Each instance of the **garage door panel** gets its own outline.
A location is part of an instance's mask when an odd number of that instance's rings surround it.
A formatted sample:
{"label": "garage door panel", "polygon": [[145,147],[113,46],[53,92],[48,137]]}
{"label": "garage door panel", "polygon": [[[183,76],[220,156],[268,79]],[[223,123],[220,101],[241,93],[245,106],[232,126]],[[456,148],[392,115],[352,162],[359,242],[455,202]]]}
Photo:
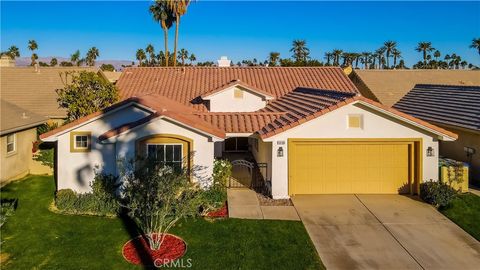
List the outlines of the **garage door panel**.
{"label": "garage door panel", "polygon": [[289,146],[289,171],[290,177],[289,181],[290,194],[335,194],[358,193],[383,193],[387,194],[398,193],[401,188],[409,184],[409,142],[399,143],[371,142],[365,143],[349,142],[328,143],[324,142],[308,141],[306,142],[292,142]]}

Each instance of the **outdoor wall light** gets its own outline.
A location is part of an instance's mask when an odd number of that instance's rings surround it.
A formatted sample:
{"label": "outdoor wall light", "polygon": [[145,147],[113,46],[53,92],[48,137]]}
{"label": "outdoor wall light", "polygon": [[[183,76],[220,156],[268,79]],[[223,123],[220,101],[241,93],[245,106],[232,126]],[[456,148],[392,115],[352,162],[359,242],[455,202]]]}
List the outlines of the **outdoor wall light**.
{"label": "outdoor wall light", "polygon": [[283,157],[284,153],[283,151],[283,147],[279,147],[277,151],[277,157]]}
{"label": "outdoor wall light", "polygon": [[427,154],[426,152],[427,157],[433,157],[435,153],[434,154],[434,150],[433,147],[429,146],[427,149]]}

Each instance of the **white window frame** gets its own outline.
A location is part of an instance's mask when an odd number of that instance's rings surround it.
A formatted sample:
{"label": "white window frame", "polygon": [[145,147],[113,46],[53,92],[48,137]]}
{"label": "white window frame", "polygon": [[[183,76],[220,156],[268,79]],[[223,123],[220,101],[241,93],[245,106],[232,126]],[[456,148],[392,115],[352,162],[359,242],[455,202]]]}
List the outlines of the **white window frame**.
{"label": "white window frame", "polygon": [[[150,145],[154,145],[156,146],[160,145],[166,147],[164,146],[171,145],[176,146],[176,145],[180,146],[180,150],[181,156],[180,161],[171,161],[175,163],[180,163],[180,167],[182,170],[184,166],[183,161],[184,157],[183,156],[183,144],[179,143],[147,143],[146,146],[146,155],[148,158],[148,148]],[[164,158],[163,162],[165,163],[168,162],[164,159],[166,159],[166,148],[164,148]],[[175,157],[174,158],[175,160]]]}
{"label": "white window frame", "polygon": [[[17,149],[16,145],[17,143],[16,134],[14,133],[12,134],[10,134],[6,136],[6,147],[7,155],[10,155],[15,153]],[[13,149],[12,151],[8,151],[8,146],[9,144],[13,144]],[[11,136],[13,137],[13,142],[11,143],[8,142],[8,137]]]}
{"label": "white window frame", "polygon": [[[86,134],[80,135],[81,134],[76,134],[72,137],[74,137],[74,143],[73,145],[75,150],[87,150],[89,149],[90,139],[91,141],[90,135],[84,135]],[[78,147],[76,141],[77,143],[77,137],[85,137],[87,138],[86,142],[86,146],[84,147]]]}

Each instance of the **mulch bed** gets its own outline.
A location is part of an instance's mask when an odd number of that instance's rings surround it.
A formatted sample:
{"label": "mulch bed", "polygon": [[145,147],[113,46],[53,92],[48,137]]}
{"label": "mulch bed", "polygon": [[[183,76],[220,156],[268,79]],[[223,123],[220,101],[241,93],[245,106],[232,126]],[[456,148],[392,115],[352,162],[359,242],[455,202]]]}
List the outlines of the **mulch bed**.
{"label": "mulch bed", "polygon": [[210,212],[206,214],[206,217],[215,218],[227,218],[228,216],[228,210],[227,203],[225,203],[223,207],[215,211]]}
{"label": "mulch bed", "polygon": [[263,206],[293,206],[293,204],[290,199],[273,199],[264,195],[257,193],[257,197],[260,205]]}
{"label": "mulch bed", "polygon": [[[158,267],[162,265],[173,261],[182,257],[186,252],[187,247],[184,240],[174,235],[166,234],[164,241],[159,250],[151,250],[149,246],[148,241],[143,235],[130,240],[123,245],[122,253],[125,259],[129,262],[136,265],[153,266]],[[159,237],[156,233],[153,237]]]}

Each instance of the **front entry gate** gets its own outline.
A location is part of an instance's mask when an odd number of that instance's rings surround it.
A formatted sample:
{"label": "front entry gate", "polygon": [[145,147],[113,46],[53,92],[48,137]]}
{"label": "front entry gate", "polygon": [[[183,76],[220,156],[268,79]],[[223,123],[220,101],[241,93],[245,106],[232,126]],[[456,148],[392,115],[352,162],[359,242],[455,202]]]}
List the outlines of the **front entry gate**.
{"label": "front entry gate", "polygon": [[[231,162],[232,166],[232,175],[229,180],[228,187],[231,188],[249,188],[261,193],[269,192],[269,185],[263,176],[268,172],[266,163],[261,163],[251,162],[246,160],[240,159],[242,160],[234,160]],[[261,170],[264,170],[264,174],[261,173]]]}

